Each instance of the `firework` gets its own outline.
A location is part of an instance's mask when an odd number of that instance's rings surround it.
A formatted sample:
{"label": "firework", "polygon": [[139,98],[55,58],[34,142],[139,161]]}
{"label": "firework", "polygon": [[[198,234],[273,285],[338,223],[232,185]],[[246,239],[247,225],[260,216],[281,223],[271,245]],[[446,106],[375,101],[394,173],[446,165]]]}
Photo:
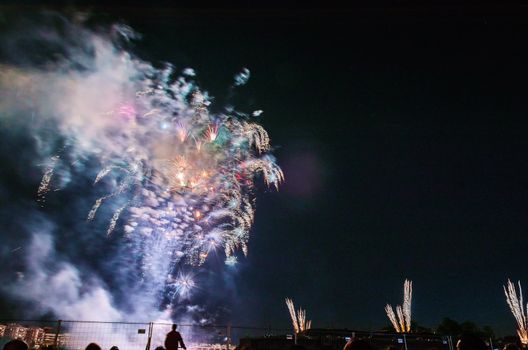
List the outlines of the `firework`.
{"label": "firework", "polygon": [[54,156],[50,158],[50,163],[45,171],[37,191],[37,200],[43,202],[45,201],[45,197],[48,192],[49,192],[50,188],[51,179],[52,179],[54,173],[55,167],[59,160],[59,156]]}
{"label": "firework", "polygon": [[[54,96],[65,96],[60,103],[61,110],[67,110],[66,116],[56,117],[57,133],[67,146],[62,149],[60,158],[50,150],[50,165],[46,168],[37,195],[43,201],[56,177],[89,176],[94,188],[103,195],[96,199],[87,214],[88,221],[94,220],[102,209],[109,218],[106,231],[109,236],[121,227],[132,257],[137,257],[141,279],[154,296],[173,286],[179,296],[188,295],[196,284],[192,279],[170,277],[184,266],[198,266],[204,264],[211,252],[224,252],[226,265],[236,265],[238,251],[247,256],[249,235],[255,215],[255,198],[260,182],[277,189],[285,177],[271,153],[270,139],[264,128],[252,120],[253,116],[226,107],[225,112],[214,113],[210,112],[211,97],[199,88],[193,79],[195,72],[186,68],[180,76],[175,75],[171,66],[159,70],[127,53],[118,56],[112,43],[99,40],[95,46],[97,60],[102,66],[92,69],[103,77],[114,77],[105,86],[109,86],[106,92],[91,88],[89,93],[83,94],[83,83],[89,84],[100,79],[90,79],[89,74],[72,72],[66,82],[53,90]],[[246,68],[235,77],[235,86],[244,85],[251,74]],[[83,96],[101,95],[96,104],[84,101]],[[83,165],[83,174],[73,171],[73,161]],[[45,81],[53,72],[48,72],[34,81]],[[75,110],[79,106],[85,106],[90,112]],[[62,91],[63,86],[76,88]],[[60,166],[61,174],[54,171]],[[79,94],[72,97],[68,93]]]}
{"label": "firework", "polygon": [[292,299],[286,298],[285,300],[292,322],[295,333],[303,332],[311,328],[311,320],[306,321],[306,310],[300,309],[296,312],[293,301]]}
{"label": "firework", "polygon": [[410,332],[411,328],[411,315],[412,293],[412,281],[406,279],[404,283],[404,298],[402,311],[403,315],[403,320],[406,327],[405,328],[405,332]]}
{"label": "firework", "polygon": [[187,298],[189,297],[191,292],[196,286],[192,275],[180,272],[177,277],[174,281],[173,285],[177,294],[180,299]]}
{"label": "firework", "polygon": [[527,309],[524,309],[522,290],[521,286],[520,281],[518,281],[519,293],[518,295],[514,284],[508,279],[507,286],[503,286],[504,291],[506,298],[506,300],[515,319],[517,323],[517,332],[522,344],[525,346],[528,346],[528,319],[527,315],[528,305],[527,303]]}
{"label": "firework", "polygon": [[412,293],[412,281],[406,279],[404,283],[404,295],[403,306],[399,305],[396,306],[396,315],[393,308],[389,303],[385,307],[386,314],[394,328],[397,333],[406,333],[410,332],[411,328],[411,315]]}
{"label": "firework", "polygon": [[388,317],[396,332],[400,333],[402,331],[400,327],[400,325],[397,319],[393,309],[391,305],[387,304],[385,307],[385,310]]}

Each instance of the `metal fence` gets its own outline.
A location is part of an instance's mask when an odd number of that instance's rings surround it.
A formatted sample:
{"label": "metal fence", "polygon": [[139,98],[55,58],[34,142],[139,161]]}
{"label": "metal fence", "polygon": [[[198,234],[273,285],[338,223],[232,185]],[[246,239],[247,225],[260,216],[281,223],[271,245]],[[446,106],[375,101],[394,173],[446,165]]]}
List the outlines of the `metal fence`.
{"label": "metal fence", "polygon": [[376,332],[354,332],[355,337],[369,341],[375,349],[385,349],[391,347],[402,350],[455,350],[451,336],[446,336],[431,334],[405,334],[401,333],[395,334]]}
{"label": "metal fence", "polygon": [[[47,349],[84,350],[89,343],[95,342],[104,349],[109,349],[113,346],[117,346],[121,350],[153,350],[160,346],[164,346],[164,341],[167,334],[171,329],[172,323],[142,322],[144,323],[127,322],[68,321],[70,320],[48,321],[18,320],[0,320],[0,348],[8,341],[12,339],[20,339],[26,342],[31,349]],[[178,330],[182,335],[188,350],[234,350],[241,338],[261,338],[276,334],[286,334],[289,330],[281,329],[244,327],[226,325],[200,325],[178,324]]]}
{"label": "metal fence", "polygon": [[342,330],[331,329],[311,329],[298,335],[293,334],[276,336],[272,335],[264,337],[241,338],[240,343],[241,349],[261,350],[286,350],[291,348],[295,344],[302,346],[305,350],[342,350],[347,342],[350,338],[365,340],[373,350],[383,350],[391,348],[397,350],[454,350],[452,337],[432,334],[400,334],[380,332],[368,332],[340,329]]}
{"label": "metal fence", "polygon": [[56,348],[78,350],[84,349],[89,343],[94,342],[98,344],[104,349],[109,349],[113,346],[117,346],[119,349],[140,350],[145,350],[148,339],[149,323],[99,322],[65,321],[59,321],[60,327],[59,340]]}
{"label": "metal fence", "polygon": [[[288,350],[295,344],[301,345],[307,350],[342,350],[346,342],[351,338],[359,338],[367,341],[374,350],[383,350],[392,347],[396,350],[455,350],[454,337],[431,334],[398,334],[379,332],[367,332],[347,330],[323,329],[312,329],[297,335],[288,329],[223,325],[200,325],[178,324],[178,330],[182,335],[188,350],[258,350]],[[31,349],[54,350],[84,350],[89,343],[96,343],[106,350],[116,345],[120,350],[155,350],[158,346],[163,346],[166,335],[171,329],[172,323],[146,322],[141,323],[127,322],[59,321],[4,320],[0,320],[0,348],[11,339],[23,339]],[[487,344],[494,350],[490,339]]]}

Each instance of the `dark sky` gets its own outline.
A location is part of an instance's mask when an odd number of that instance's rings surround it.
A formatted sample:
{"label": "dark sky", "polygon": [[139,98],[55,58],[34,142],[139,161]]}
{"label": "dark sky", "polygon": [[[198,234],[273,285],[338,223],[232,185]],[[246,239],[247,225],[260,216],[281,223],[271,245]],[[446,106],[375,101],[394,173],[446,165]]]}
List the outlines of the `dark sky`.
{"label": "dark sky", "polygon": [[234,74],[244,67],[251,69],[252,78],[239,97],[241,108],[264,110],[262,121],[270,136],[287,181],[279,191],[259,195],[256,222],[251,235],[249,257],[241,263],[235,279],[240,297],[233,307],[233,323],[282,327],[289,324],[283,298],[289,296],[306,309],[315,326],[378,329],[387,324],[383,306],[401,302],[403,280],[408,277],[414,281],[413,317],[418,323],[434,327],[444,316],[493,326],[499,334],[514,333],[514,321],[507,308],[501,286],[510,278],[528,283],[526,271],[528,190],[527,149],[528,7],[514,4],[436,2],[426,3],[399,1],[345,7],[312,5],[251,7],[248,1],[230,7],[131,3],[126,6],[92,6],[93,12],[124,21],[144,36],[135,49],[144,59],[173,62],[177,67],[193,66],[198,73],[198,81],[221,101]]}

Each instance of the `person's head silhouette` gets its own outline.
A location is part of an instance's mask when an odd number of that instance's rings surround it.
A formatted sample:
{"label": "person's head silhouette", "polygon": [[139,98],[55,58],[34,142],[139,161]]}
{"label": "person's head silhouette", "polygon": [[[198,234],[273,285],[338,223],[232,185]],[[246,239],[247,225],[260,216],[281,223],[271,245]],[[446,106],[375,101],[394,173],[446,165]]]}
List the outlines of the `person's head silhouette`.
{"label": "person's head silhouette", "polygon": [[18,339],[15,339],[10,341],[4,345],[3,350],[28,350],[28,348],[27,344],[23,341]]}
{"label": "person's head silhouette", "polygon": [[372,348],[369,343],[363,340],[357,339],[352,339],[348,341],[343,350],[372,350]]}
{"label": "person's head silhouette", "polygon": [[456,345],[457,350],[487,350],[487,347],[483,340],[473,335],[462,335],[458,341]]}
{"label": "person's head silhouette", "polygon": [[172,330],[175,331],[177,328],[177,324],[173,324],[172,326]]}
{"label": "person's head silhouette", "polygon": [[85,349],[86,350],[102,350],[100,346],[98,344],[94,343],[90,343]]}

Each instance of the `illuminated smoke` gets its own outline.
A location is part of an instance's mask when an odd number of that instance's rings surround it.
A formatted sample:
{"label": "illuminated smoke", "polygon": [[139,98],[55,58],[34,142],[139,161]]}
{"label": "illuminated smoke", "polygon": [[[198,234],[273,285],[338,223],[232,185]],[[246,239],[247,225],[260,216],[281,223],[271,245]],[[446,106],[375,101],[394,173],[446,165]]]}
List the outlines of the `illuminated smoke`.
{"label": "illuminated smoke", "polygon": [[[120,44],[134,37],[132,30],[125,26],[114,26],[108,35],[71,25],[82,47],[66,47],[64,58],[44,68],[34,68],[0,65],[0,110],[3,119],[21,122],[41,145],[36,163],[44,164],[42,180],[36,191],[38,200],[43,203],[52,190],[66,189],[70,185],[92,184],[91,189],[77,193],[89,200],[98,194],[84,216],[93,226],[104,224],[106,235],[97,239],[122,240],[121,258],[137,268],[138,283],[129,294],[149,307],[160,307],[162,299],[170,305],[191,297],[200,284],[199,276],[180,272],[204,265],[212,252],[224,257],[225,265],[235,265],[238,255],[247,255],[249,236],[255,216],[256,195],[262,183],[277,190],[284,177],[271,152],[270,139],[264,128],[254,120],[261,112],[253,114],[213,105],[211,96],[196,84],[194,70],[186,68],[179,73],[169,64],[159,69],[124,50]],[[235,78],[232,89],[246,84],[251,74],[245,67]],[[64,206],[62,215],[68,215],[79,207]],[[27,106],[27,100],[36,102]],[[20,119],[31,115],[33,119]]]}
{"label": "illuminated smoke", "polygon": [[527,305],[527,309],[524,309],[522,290],[521,286],[520,281],[518,281],[519,293],[518,295],[514,284],[508,279],[507,286],[503,286],[506,300],[515,319],[517,323],[517,332],[522,344],[525,346],[528,345],[528,330],[527,315],[528,303]]}
{"label": "illuminated smoke", "polygon": [[397,333],[409,333],[411,330],[411,315],[412,293],[412,281],[406,279],[404,283],[404,295],[403,306],[399,305],[396,306],[396,315],[393,308],[389,303],[385,307],[386,314],[394,328]]}

